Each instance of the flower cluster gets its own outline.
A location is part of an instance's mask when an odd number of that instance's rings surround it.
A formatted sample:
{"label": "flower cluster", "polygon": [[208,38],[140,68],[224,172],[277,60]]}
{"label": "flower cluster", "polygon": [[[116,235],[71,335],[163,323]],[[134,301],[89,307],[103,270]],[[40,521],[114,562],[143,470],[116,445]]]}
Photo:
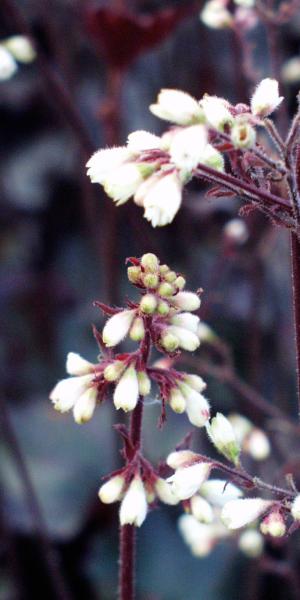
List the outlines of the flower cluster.
{"label": "flower cluster", "polygon": [[225,161],[222,152],[228,151],[230,161],[233,152],[252,150],[256,145],[256,126],[262,123],[262,119],[271,114],[279,105],[283,98],[279,97],[277,80],[264,79],[255,90],[250,105],[240,104],[233,106],[223,98],[206,94],[198,101],[188,94],[179,90],[164,89],[160,92],[156,103],[150,106],[150,111],[158,117],[172,123],[173,127],[160,137],[145,131],[137,131],[128,135],[127,146],[98,150],[87,163],[87,173],[93,183],[100,183],[118,207],[132,197],[135,203],[144,208],[144,216],[154,227],[167,225],[173,220],[181,205],[183,187],[195,174],[197,168],[200,164],[212,168],[216,173],[225,170]]}
{"label": "flower cluster", "polygon": [[[201,11],[200,16],[201,21],[208,27],[214,29],[221,29],[232,28],[236,25],[241,25],[246,29],[250,29],[256,25],[258,21],[254,8],[255,8],[255,0],[233,0],[233,4],[228,0],[208,0]],[[233,7],[235,11],[231,11]]]}
{"label": "flower cluster", "polygon": [[35,59],[36,55],[35,51],[29,39],[21,35],[15,35],[1,41],[0,46],[0,81],[8,80],[14,75],[18,68],[17,63],[18,62],[26,64],[31,62]]}
{"label": "flower cluster", "polygon": [[[158,258],[149,252],[138,259],[130,259],[132,266],[128,267],[128,280],[140,291],[141,299],[137,302],[129,302],[129,307],[124,309],[112,308],[100,303],[96,304],[110,317],[103,328],[101,342],[104,350],[97,364],[92,364],[77,354],[70,352],[67,357],[66,370],[70,377],[59,382],[52,391],[50,397],[57,411],[66,412],[72,409],[76,423],[84,423],[92,417],[97,403],[103,401],[109,389],[110,384],[114,385],[113,400],[115,408],[126,412],[134,410],[140,396],[150,395],[152,380],[158,385],[164,405],[166,401],[176,413],[186,412],[190,422],[200,427],[204,425],[209,417],[209,403],[201,392],[207,387],[201,377],[180,372],[173,369],[152,368],[148,366],[146,357],[152,344],[161,352],[172,357],[182,349],[193,352],[201,345],[198,330],[200,323],[199,317],[191,313],[200,308],[200,300],[197,294],[184,290],[185,282],[183,276],[171,270],[166,264],[160,265]],[[113,349],[127,337],[140,344],[138,350],[121,354],[114,354]]]}

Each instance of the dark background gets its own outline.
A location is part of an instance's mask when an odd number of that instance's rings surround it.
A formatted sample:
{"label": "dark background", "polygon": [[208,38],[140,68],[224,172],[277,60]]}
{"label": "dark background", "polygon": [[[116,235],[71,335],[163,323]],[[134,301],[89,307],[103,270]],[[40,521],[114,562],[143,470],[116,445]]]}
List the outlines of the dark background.
{"label": "dark background", "polygon": [[[63,584],[71,588],[71,598],[113,600],[117,583],[117,505],[102,506],[96,497],[102,476],[120,465],[120,441],[110,426],[120,418],[108,404],[98,409],[90,424],[80,427],[69,416],[55,414],[47,395],[64,371],[65,354],[72,350],[95,362],[98,351],[91,332],[92,322],[102,327],[104,320],[92,303],[96,299],[120,305],[130,291],[126,279],[125,258],[151,251],[176,270],[186,274],[189,289],[203,287],[203,318],[231,348],[238,374],[274,404],[292,415],[296,414],[294,347],[290,301],[289,234],[274,227],[261,215],[252,212],[246,219],[248,241],[237,246],[228,244],[223,227],[241,207],[239,199],[206,199],[205,185],[193,182],[185,193],[183,206],[170,227],[153,230],[132,201],[116,210],[99,186],[91,185],[85,174],[85,163],[94,150],[105,145],[122,144],[130,131],[142,128],[160,134],[165,126],[147,111],[162,86],[183,89],[200,98],[204,92],[219,94],[233,102],[247,101],[255,83],[242,73],[242,51],[233,32],[206,29],[199,21],[200,2],[123,2],[123,11],[135,11],[118,21],[114,12],[122,2],[95,3],[66,0],[23,0],[15,4],[22,15],[6,0],[0,6],[0,33],[2,38],[31,29],[39,46],[39,57],[31,66],[21,66],[11,80],[0,83],[1,165],[0,170],[0,279],[1,425],[0,600],[63,598]],[[288,551],[280,547],[267,550],[277,566],[278,577],[240,555],[232,541],[222,544],[205,560],[193,558],[177,532],[176,522],[180,509],[163,507],[150,514],[138,534],[138,600],[214,600],[292,597],[291,576],[286,571]],[[208,377],[208,395],[215,409],[240,411],[268,429],[277,445],[270,462],[271,473],[279,467],[282,451],[297,452],[281,427],[247,405],[241,395],[213,377]],[[186,419],[170,413],[163,432],[155,428],[160,409],[155,397],[147,403],[144,431],[146,455],[154,462],[163,458],[190,429]],[[278,48],[281,63],[299,53],[300,14],[279,29]],[[265,28],[260,24],[249,34],[259,78],[271,75]],[[290,115],[295,111],[297,84],[282,89]],[[53,583],[49,574],[59,559],[65,581]],[[282,132],[287,123],[278,115]]]}

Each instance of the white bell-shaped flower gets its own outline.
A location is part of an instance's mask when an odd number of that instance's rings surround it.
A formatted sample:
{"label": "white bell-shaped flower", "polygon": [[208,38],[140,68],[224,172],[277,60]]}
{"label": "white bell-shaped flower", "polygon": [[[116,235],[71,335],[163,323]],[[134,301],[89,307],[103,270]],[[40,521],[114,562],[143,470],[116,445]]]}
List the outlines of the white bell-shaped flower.
{"label": "white bell-shaped flower", "polygon": [[124,310],[112,316],[106,323],[104,327],[102,335],[104,344],[108,347],[112,347],[118,344],[125,338],[129,331],[137,311],[133,309],[134,310]]}
{"label": "white bell-shaped flower", "polygon": [[251,107],[252,113],[256,116],[261,117],[265,117],[269,115],[280,105],[284,98],[279,96],[279,85],[277,80],[269,78],[266,78],[261,81],[257,87],[251,99]]}
{"label": "white bell-shaped flower", "polygon": [[72,409],[77,401],[80,397],[90,385],[93,379],[93,375],[86,375],[78,377],[72,377],[64,379],[58,382],[52,391],[50,395],[50,400],[53,402],[55,410],[56,410],[62,413],[66,412]]}
{"label": "white bell-shaped flower", "polygon": [[138,380],[137,373],[134,367],[128,367],[123,374],[117,384],[114,393],[113,401],[116,409],[122,409],[126,412],[131,411],[136,407],[138,401],[139,395],[139,384]]}
{"label": "white bell-shaped flower", "polygon": [[103,184],[108,174],[109,173],[117,169],[132,157],[131,152],[125,147],[117,147],[102,149],[93,154],[87,164],[87,174],[90,178],[92,183],[96,183]]}
{"label": "white bell-shaped flower", "polygon": [[101,486],[98,493],[100,499],[103,503],[108,504],[113,503],[120,500],[122,496],[123,491],[125,482],[123,475],[116,475],[110,479]]}
{"label": "white bell-shaped flower", "polygon": [[174,89],[162,89],[158,96],[157,103],[150,106],[150,111],[156,116],[164,120],[166,120],[179,125],[188,125],[194,123],[203,121],[203,113],[197,101],[190,95],[182,91]]}
{"label": "white bell-shaped flower", "polygon": [[221,518],[224,524],[230,529],[238,529],[247,525],[254,521],[269,509],[273,505],[273,501],[265,500],[261,498],[246,498],[242,499],[232,500],[225,504],[222,511]]}
{"label": "white bell-shaped flower", "polygon": [[181,500],[187,499],[193,496],[199,489],[209,476],[212,467],[212,463],[199,462],[187,467],[182,467],[176,470],[175,474],[168,479],[172,484],[174,494]]}
{"label": "white bell-shaped flower", "polygon": [[132,481],[122,501],[120,508],[120,520],[121,526],[128,524],[134,525],[140,527],[146,518],[147,510],[147,502],[145,489],[142,481],[140,477],[136,476]]}
{"label": "white bell-shaped flower", "polygon": [[85,375],[89,373],[93,372],[94,365],[82,357],[78,354],[73,352],[69,352],[67,356],[66,365],[66,370],[68,374],[80,376],[81,375]]}

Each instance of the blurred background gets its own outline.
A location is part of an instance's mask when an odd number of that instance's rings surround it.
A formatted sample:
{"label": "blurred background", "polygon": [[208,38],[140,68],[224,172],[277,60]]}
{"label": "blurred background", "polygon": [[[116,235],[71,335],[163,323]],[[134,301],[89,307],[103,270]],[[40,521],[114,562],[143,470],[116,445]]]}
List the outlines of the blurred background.
{"label": "blurred background", "polygon": [[[64,365],[67,352],[74,351],[94,362],[98,353],[90,325],[103,326],[103,316],[92,304],[96,299],[120,306],[131,291],[126,280],[125,258],[151,251],[188,278],[188,289],[204,288],[201,316],[221,340],[213,350],[204,345],[186,366],[205,373],[210,401],[216,410],[241,412],[269,431],[273,449],[268,465],[259,468],[275,475],[287,459],[297,466],[297,446],[279,418],[277,408],[294,417],[296,412],[294,345],[291,312],[288,234],[272,226],[261,214],[252,212],[242,218],[238,231],[232,224],[242,204],[239,199],[206,197],[206,184],[192,181],[184,197],[183,206],[171,226],[154,230],[131,201],[119,209],[86,177],[85,164],[96,148],[124,144],[128,133],[139,128],[161,134],[165,127],[147,110],[162,87],[180,88],[200,98],[204,92],[221,95],[233,102],[247,102],[256,80],[274,74],[280,78],[289,116],[295,111],[300,67],[290,76],[282,68],[289,59],[300,57],[300,10],[272,28],[277,37],[276,56],[268,51],[269,26],[258,21],[254,10],[252,23],[225,30],[208,29],[198,18],[204,2],[155,0],[96,2],[73,0],[2,0],[0,7],[0,41],[17,34],[33,35],[38,55],[29,65],[21,64],[11,78],[0,82],[1,165],[0,170],[1,209],[0,214],[1,387],[0,542],[0,600],[51,600],[57,598],[111,600],[116,597],[118,544],[117,505],[103,506],[96,496],[103,475],[120,466],[120,440],[111,425],[120,419],[107,402],[89,423],[80,428],[69,415],[57,415],[47,397],[57,380],[65,376]],[[257,562],[244,558],[231,541],[219,545],[205,560],[193,557],[177,532],[178,507],[163,507],[151,513],[138,534],[137,600],[221,600],[294,598],[297,587],[286,562],[290,551],[279,544],[266,549],[268,560]],[[144,433],[146,455],[154,464],[165,456],[190,429],[187,419],[170,413],[164,429],[158,430],[159,404],[155,396],[146,405]],[[282,108],[277,117],[281,134],[287,134],[287,115]],[[206,449],[202,435],[196,431],[194,445]],[[230,373],[221,369],[230,354]],[[248,402],[251,391],[258,396],[256,405]],[[274,409],[260,405],[266,398]]]}

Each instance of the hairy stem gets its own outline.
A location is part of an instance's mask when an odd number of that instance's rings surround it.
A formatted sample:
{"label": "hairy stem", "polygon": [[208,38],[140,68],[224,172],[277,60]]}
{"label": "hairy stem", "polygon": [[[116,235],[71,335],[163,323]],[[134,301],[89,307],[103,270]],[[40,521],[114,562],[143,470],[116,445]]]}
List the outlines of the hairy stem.
{"label": "hairy stem", "polygon": [[291,233],[291,265],[292,283],[293,297],[294,319],[295,331],[296,355],[297,388],[298,398],[298,412],[300,416],[300,243],[295,233]]}

